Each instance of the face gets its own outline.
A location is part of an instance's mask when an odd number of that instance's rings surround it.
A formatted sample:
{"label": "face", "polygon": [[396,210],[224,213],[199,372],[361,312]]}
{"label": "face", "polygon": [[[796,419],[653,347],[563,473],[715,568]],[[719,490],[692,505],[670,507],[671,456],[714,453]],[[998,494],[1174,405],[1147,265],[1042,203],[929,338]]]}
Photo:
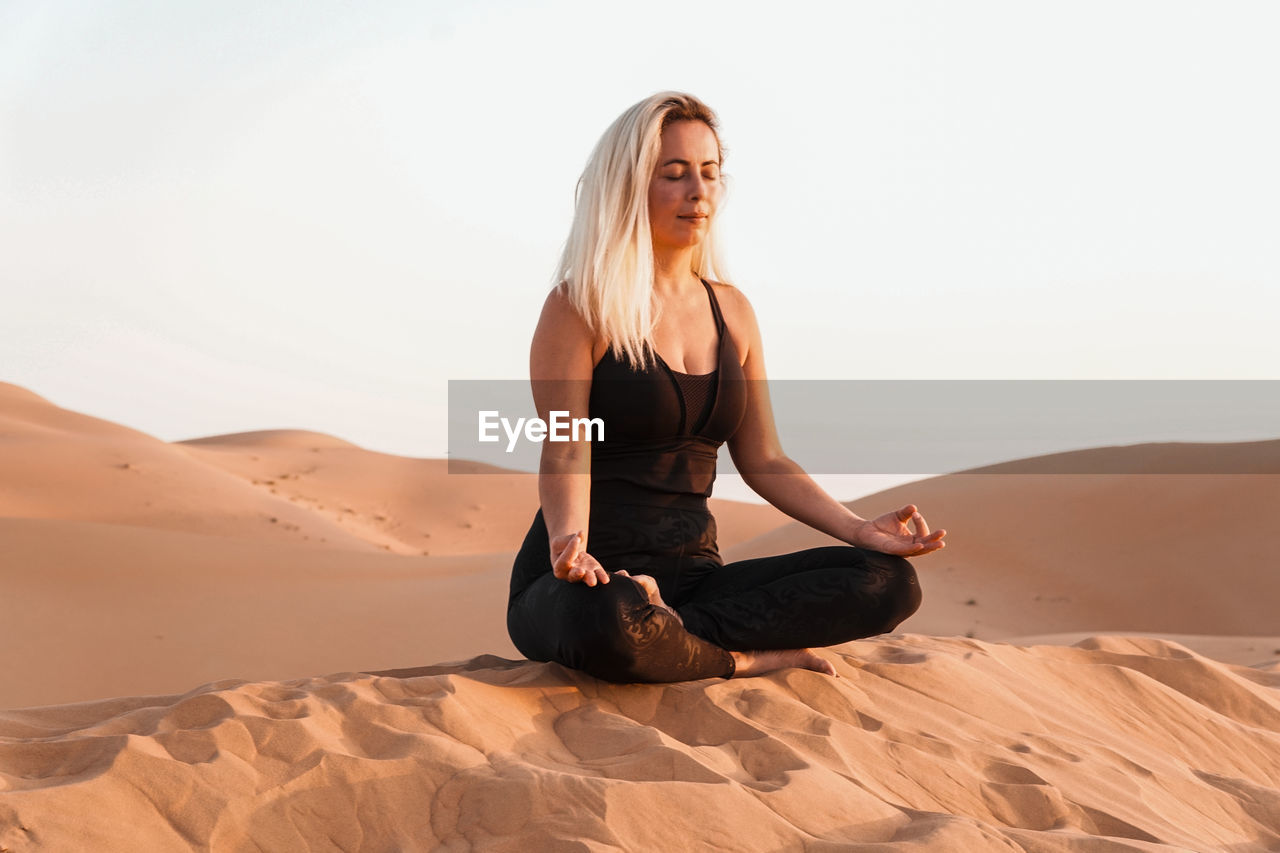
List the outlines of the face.
{"label": "face", "polygon": [[698,245],[708,232],[722,192],[719,146],[714,132],[702,121],[682,119],[663,129],[657,167],[650,181],[648,197],[651,230],[655,250],[684,248]]}

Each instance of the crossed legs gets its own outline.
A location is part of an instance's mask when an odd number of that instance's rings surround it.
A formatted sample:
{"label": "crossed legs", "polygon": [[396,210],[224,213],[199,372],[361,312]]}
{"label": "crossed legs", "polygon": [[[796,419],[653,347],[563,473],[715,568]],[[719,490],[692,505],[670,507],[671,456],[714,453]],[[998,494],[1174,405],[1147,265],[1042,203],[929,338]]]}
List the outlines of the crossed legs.
{"label": "crossed legs", "polygon": [[[605,680],[620,682],[669,682],[733,676],[743,660],[762,665],[772,660],[769,650],[792,650],[798,655],[813,646],[829,646],[890,631],[918,609],[921,594],[914,570],[906,559],[848,546],[834,546],[732,563],[717,568],[672,612],[648,585],[623,573],[613,573],[611,582],[593,587],[558,580],[548,572],[509,599],[508,632],[519,650],[533,660],[553,660]],[[788,664],[780,656],[776,666],[806,665],[800,658]],[[731,652],[758,652],[759,659]]]}

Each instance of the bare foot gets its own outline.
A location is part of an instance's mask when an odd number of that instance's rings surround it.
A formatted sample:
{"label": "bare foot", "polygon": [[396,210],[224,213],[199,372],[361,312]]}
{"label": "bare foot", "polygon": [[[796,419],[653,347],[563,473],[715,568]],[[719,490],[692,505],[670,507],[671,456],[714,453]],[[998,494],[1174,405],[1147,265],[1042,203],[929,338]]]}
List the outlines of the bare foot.
{"label": "bare foot", "polygon": [[765,650],[744,652],[731,650],[736,666],[734,677],[749,677],[787,668],[801,668],[824,673],[836,677],[840,677],[831,663],[807,648],[786,650]]}
{"label": "bare foot", "polygon": [[651,603],[664,609],[674,616],[681,626],[684,625],[682,617],[662,599],[657,583],[651,576],[640,574],[632,576],[625,570],[619,570],[615,574],[630,578],[634,581],[643,589]]}

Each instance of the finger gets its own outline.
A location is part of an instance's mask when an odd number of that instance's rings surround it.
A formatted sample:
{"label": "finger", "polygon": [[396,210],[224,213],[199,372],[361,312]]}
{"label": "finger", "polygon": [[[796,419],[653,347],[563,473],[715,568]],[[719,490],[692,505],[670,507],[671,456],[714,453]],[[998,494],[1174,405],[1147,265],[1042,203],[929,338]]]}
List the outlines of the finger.
{"label": "finger", "polygon": [[610,578],[607,572],[601,567],[596,567],[595,572],[601,583],[606,584],[610,582]]}
{"label": "finger", "polygon": [[578,531],[569,542],[561,558],[564,564],[571,567],[576,564],[578,556],[581,550],[582,537],[581,536],[581,531]]}
{"label": "finger", "polygon": [[941,530],[939,531],[935,531],[918,541],[922,543],[931,546],[942,541],[942,540],[945,535],[945,530]]}
{"label": "finger", "polygon": [[883,553],[892,554],[896,556],[909,557],[916,554],[920,546],[917,543],[898,540],[886,544],[879,549]]}
{"label": "finger", "polygon": [[916,505],[907,505],[897,511],[897,520],[901,522],[905,522],[910,519],[917,511]]}
{"label": "finger", "polygon": [[934,542],[918,542],[914,544],[914,549],[909,556],[918,556],[929,553],[937,549],[936,541]]}
{"label": "finger", "polygon": [[915,526],[917,536],[923,538],[928,537],[930,531],[924,517],[917,511],[912,514],[913,525]]}
{"label": "finger", "polygon": [[556,570],[563,574],[568,572],[577,561],[577,548],[575,547],[576,539],[571,539],[556,557]]}

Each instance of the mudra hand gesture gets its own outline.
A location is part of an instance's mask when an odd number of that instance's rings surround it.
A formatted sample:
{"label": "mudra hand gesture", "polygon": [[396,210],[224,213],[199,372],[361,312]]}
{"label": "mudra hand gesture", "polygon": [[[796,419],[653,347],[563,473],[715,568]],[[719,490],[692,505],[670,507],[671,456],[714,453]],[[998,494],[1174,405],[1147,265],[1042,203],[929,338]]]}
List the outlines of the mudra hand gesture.
{"label": "mudra hand gesture", "polygon": [[[868,549],[905,557],[918,556],[943,548],[945,544],[942,540],[947,531],[941,529],[931,534],[927,524],[915,505],[907,505],[900,509],[886,513],[874,519],[865,521],[858,529],[851,544]],[[908,520],[915,526],[914,534],[908,524]]]}
{"label": "mudra hand gesture", "polygon": [[559,579],[571,582],[582,582],[592,587],[599,583],[609,583],[609,576],[607,572],[596,559],[582,549],[582,535],[580,530],[573,534],[556,537],[550,541],[551,556],[554,576]]}

